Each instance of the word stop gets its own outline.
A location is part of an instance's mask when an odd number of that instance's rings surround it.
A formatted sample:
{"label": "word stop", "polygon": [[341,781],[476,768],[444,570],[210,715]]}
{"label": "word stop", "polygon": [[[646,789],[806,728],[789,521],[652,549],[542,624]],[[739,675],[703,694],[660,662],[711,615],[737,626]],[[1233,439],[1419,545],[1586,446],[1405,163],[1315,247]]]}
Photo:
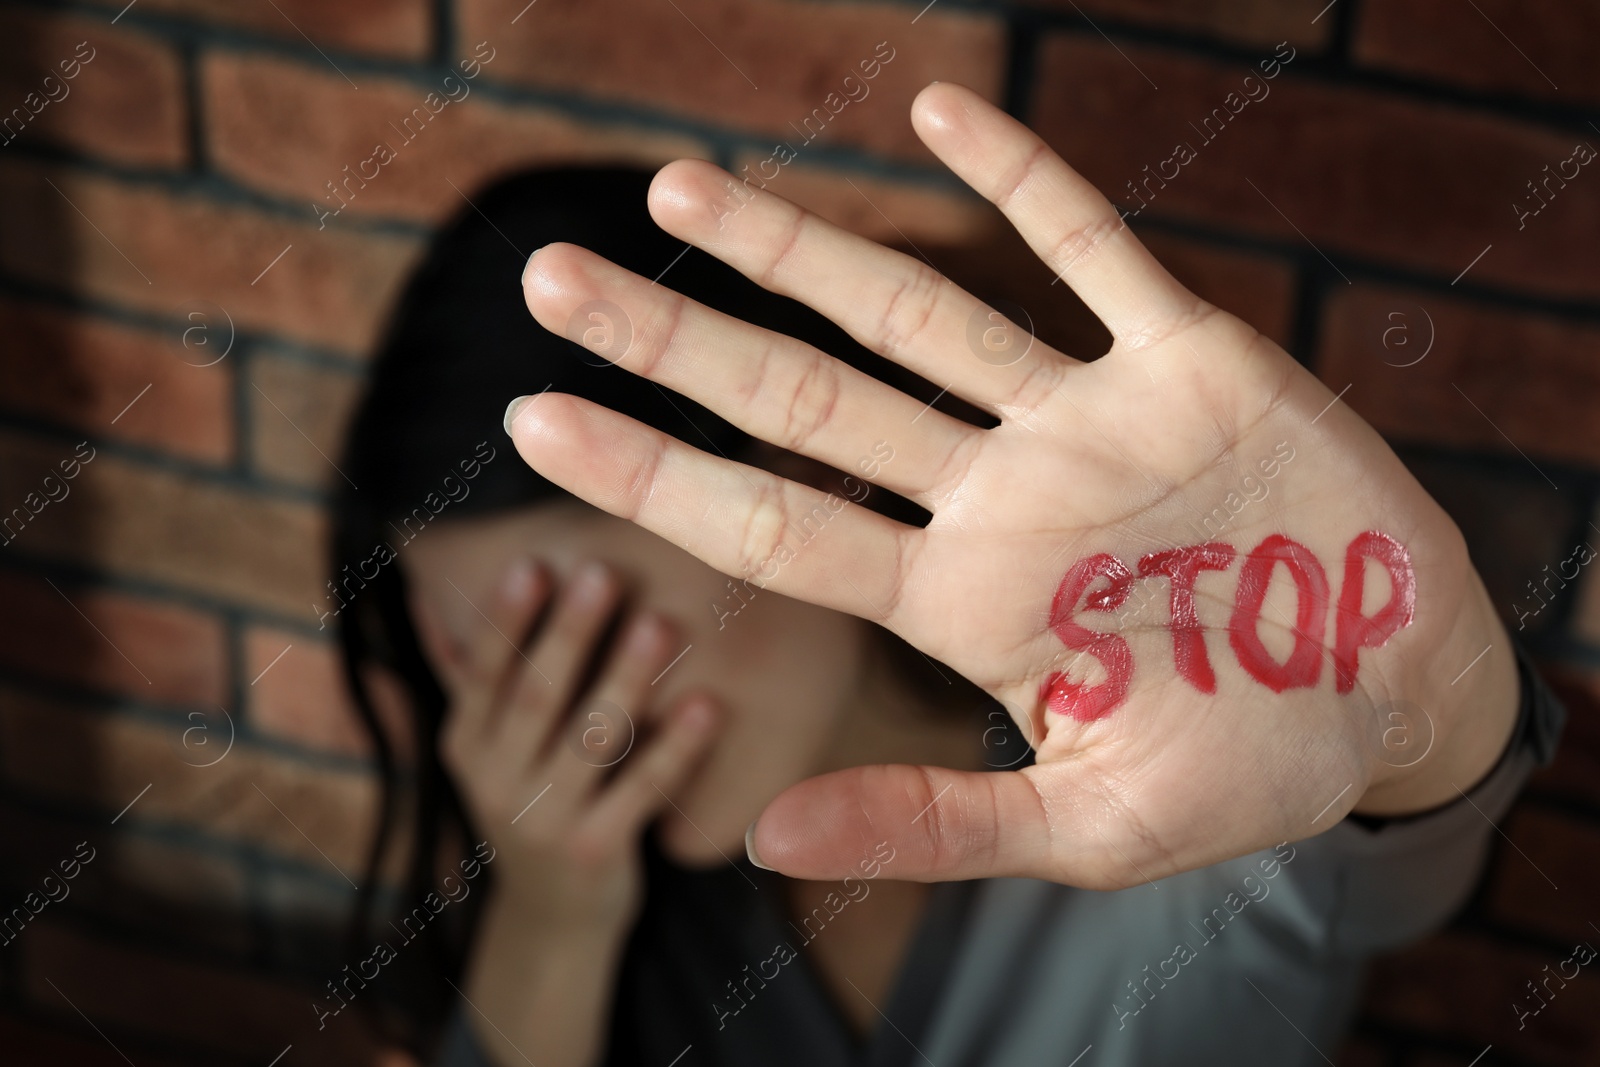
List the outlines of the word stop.
{"label": "word stop", "polygon": [[[1217,684],[1195,603],[1195,586],[1203,572],[1231,570],[1238,554],[1231,544],[1213,542],[1150,552],[1139,559],[1137,573],[1111,553],[1100,553],[1081,558],[1068,569],[1053,598],[1049,626],[1066,648],[1095,657],[1105,672],[1105,680],[1090,686],[1054,671],[1043,684],[1040,695],[1052,711],[1086,723],[1104,717],[1125,701],[1133,676],[1133,656],[1127,641],[1116,632],[1091,629],[1076,621],[1084,612],[1114,613],[1127,600],[1135,578],[1165,577],[1170,587],[1170,631],[1177,674],[1202,694],[1216,693]],[[1275,533],[1262,540],[1242,560],[1227,633],[1236,660],[1249,676],[1276,692],[1315,686],[1321,678],[1330,588],[1324,566],[1308,547]],[[1360,649],[1378,648],[1413,620],[1416,582],[1408,550],[1395,539],[1375,530],[1358,534],[1346,548],[1341,589],[1334,610],[1333,661],[1336,693],[1345,694],[1355,687]],[[1293,627],[1294,647],[1280,663],[1259,639],[1258,624],[1275,569],[1282,566],[1293,583],[1298,597]],[[1383,606],[1370,614],[1361,613],[1368,562],[1386,571],[1391,592]]]}

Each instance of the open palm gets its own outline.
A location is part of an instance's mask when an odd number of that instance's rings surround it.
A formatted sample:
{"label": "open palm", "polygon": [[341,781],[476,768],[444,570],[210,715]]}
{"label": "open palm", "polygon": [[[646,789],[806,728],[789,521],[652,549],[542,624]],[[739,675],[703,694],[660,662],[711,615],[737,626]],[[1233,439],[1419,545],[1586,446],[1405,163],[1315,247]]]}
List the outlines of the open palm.
{"label": "open palm", "polygon": [[[903,494],[933,513],[926,529],[905,526],[805,486],[704,453],[579,398],[546,393],[519,408],[511,428],[520,454],[543,475],[587,501],[651,529],[728,574],[883,624],[1004,702],[1037,748],[1037,765],[1014,773],[966,774],[938,768],[866,767],[800,783],[768,806],[754,839],[763,862],[802,878],[845,873],[871,841],[894,841],[899,878],[1029,875],[1100,888],[1130,885],[1322,831],[1365,799],[1372,810],[1413,810],[1450,799],[1497,753],[1495,737],[1459,728],[1481,703],[1510,704],[1509,649],[1455,528],[1371,428],[1275,344],[1179,285],[1136,239],[1110,204],[1028,130],[961,86],[938,83],[919,94],[911,115],[919,135],[952,170],[1005,213],[1036,253],[1103,321],[1115,339],[1110,353],[1088,364],[1048,348],[921,262],[848,233],[703,161],[668,165],[651,186],[650,211],[661,227],[829,317],[862,343],[999,418],[984,430],[943,414],[808,346],[702,307],[573,245],[546,246],[523,275],[529,308],[545,327],[564,333],[585,303],[605,299],[626,315],[629,343],[611,354],[623,368],[691,397],[752,434]],[[1424,708],[1429,750],[1423,762],[1395,759],[1382,744],[1397,701]],[[1451,679],[1487,645],[1477,690],[1451,691]]]}

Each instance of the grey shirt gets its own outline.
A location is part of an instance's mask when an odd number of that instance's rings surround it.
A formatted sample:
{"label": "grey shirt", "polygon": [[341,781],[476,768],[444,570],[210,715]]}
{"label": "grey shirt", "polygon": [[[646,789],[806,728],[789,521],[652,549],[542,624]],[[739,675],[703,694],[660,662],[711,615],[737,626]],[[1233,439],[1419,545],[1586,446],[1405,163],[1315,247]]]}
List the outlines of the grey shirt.
{"label": "grey shirt", "polygon": [[[808,938],[829,936],[825,926],[799,929],[782,917],[778,877],[743,862],[713,872],[685,872],[648,851],[648,899],[620,971],[605,1064],[887,1067],[1130,1067],[1137,1064],[1261,1062],[1285,1067],[1326,1063],[1351,1018],[1364,959],[1435,930],[1464,903],[1481,871],[1494,828],[1535,766],[1550,762],[1566,714],[1518,649],[1522,705],[1513,738],[1495,769],[1464,798],[1429,813],[1392,820],[1346,819],[1315,837],[1130,889],[1100,893],[1029,879],[996,879],[936,885],[890,995],[876,1006],[881,1022],[858,1044],[808,962]],[[490,1067],[458,1012],[447,1030],[439,1067]]]}

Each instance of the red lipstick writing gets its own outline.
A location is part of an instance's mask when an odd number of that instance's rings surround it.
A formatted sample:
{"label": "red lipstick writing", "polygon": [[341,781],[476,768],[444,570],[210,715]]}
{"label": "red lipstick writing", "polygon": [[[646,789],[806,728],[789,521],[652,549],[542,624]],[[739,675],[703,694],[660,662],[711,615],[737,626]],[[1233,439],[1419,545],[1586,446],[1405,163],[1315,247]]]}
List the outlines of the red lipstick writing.
{"label": "red lipstick writing", "polygon": [[[1280,534],[1271,534],[1249,551],[1241,564],[1227,631],[1235,659],[1249,676],[1275,692],[1314,687],[1321,679],[1330,589],[1325,567],[1308,547]],[[1099,553],[1079,559],[1068,569],[1053,598],[1048,625],[1066,648],[1096,659],[1106,679],[1090,686],[1061,671],[1050,673],[1039,692],[1049,710],[1087,723],[1105,717],[1126,700],[1135,670],[1132,649],[1120,634],[1084,626],[1076,620],[1082,613],[1112,613],[1128,599],[1135,573],[1113,554]],[[1345,694],[1355,687],[1360,649],[1377,649],[1414,620],[1416,581],[1408,550],[1395,539],[1379,531],[1366,531],[1353,538],[1346,549],[1341,587],[1334,608],[1333,672],[1336,693]],[[1195,587],[1203,572],[1230,570],[1237,554],[1231,544],[1211,542],[1148,553],[1138,561],[1138,577],[1165,577],[1169,582],[1170,632],[1177,675],[1201,693],[1214,694],[1218,687],[1196,607]],[[1293,648],[1282,662],[1274,658],[1259,636],[1258,626],[1274,573],[1281,566],[1296,589]],[[1385,603],[1368,616],[1362,612],[1368,562],[1384,569],[1391,590]]]}

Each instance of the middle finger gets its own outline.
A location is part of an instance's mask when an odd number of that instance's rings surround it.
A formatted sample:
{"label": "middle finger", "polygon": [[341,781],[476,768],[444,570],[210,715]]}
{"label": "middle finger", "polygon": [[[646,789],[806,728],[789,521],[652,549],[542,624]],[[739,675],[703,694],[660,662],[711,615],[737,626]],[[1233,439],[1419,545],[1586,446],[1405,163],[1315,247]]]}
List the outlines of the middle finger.
{"label": "middle finger", "polygon": [[[748,433],[786,449],[817,459],[846,473],[861,475],[932,510],[941,484],[958,471],[964,444],[976,444],[981,430],[952,417],[803,342],[722,313],[640,277],[581,247],[559,242],[542,248],[530,261],[523,277],[527,306],[541,325],[576,342],[592,333],[583,318],[569,325],[584,306],[603,297],[623,310],[629,343],[621,352],[599,352],[623,368],[694,399]],[[885,442],[894,450],[894,463],[873,463],[874,456]]]}

